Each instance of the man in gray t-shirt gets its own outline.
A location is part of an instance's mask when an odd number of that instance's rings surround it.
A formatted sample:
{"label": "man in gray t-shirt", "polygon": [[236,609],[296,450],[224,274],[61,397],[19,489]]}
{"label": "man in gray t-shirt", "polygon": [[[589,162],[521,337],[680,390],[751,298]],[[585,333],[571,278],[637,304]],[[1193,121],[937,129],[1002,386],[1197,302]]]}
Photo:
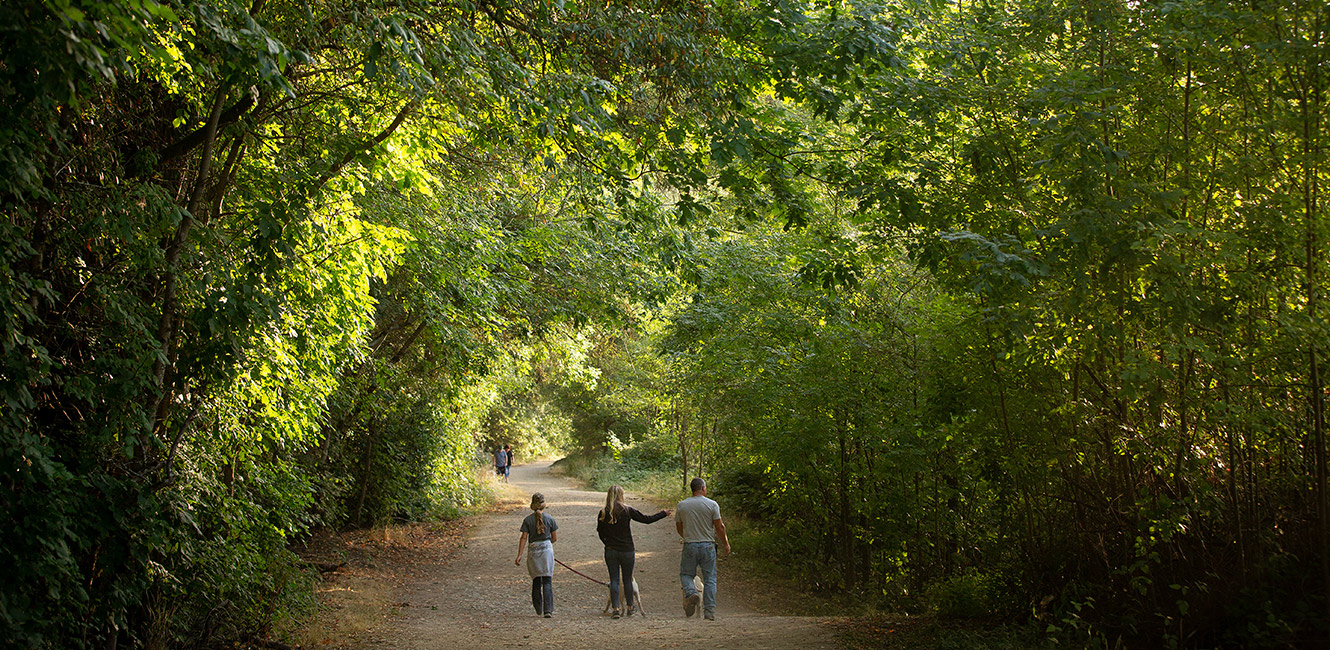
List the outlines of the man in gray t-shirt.
{"label": "man in gray t-shirt", "polygon": [[[731,550],[717,502],[706,496],[707,490],[705,480],[695,477],[690,484],[693,496],[678,503],[675,511],[676,529],[684,542],[680,568],[681,585],[684,592],[683,603],[686,616],[692,617],[701,601],[705,620],[713,620],[716,600],[716,561],[718,540],[728,555]],[[699,596],[693,581],[700,569],[704,584],[703,593]]]}

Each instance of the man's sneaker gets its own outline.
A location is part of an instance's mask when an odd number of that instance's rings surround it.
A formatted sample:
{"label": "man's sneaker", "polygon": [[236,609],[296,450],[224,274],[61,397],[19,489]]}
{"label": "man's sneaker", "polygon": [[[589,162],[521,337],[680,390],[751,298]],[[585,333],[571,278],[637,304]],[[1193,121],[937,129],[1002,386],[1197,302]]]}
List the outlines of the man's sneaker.
{"label": "man's sneaker", "polygon": [[684,611],[687,617],[691,617],[695,614],[697,607],[701,600],[701,596],[698,594],[694,594],[691,596],[685,596],[683,604],[684,606]]}
{"label": "man's sneaker", "polygon": [[711,621],[715,621],[715,617],[714,613],[710,612],[705,612],[704,615],[705,620]]}
{"label": "man's sneaker", "polygon": [[614,609],[611,614],[612,619],[617,619],[621,618],[621,611],[618,609]]}
{"label": "man's sneaker", "polygon": [[552,613],[548,612],[545,612],[543,615],[544,618],[550,618],[552,617]]}

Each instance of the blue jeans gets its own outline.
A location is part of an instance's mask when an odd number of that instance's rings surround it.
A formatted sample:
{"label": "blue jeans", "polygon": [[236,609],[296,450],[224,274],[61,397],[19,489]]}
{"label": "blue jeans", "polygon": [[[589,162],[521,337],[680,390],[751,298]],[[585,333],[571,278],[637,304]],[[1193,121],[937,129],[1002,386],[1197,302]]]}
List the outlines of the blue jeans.
{"label": "blue jeans", "polygon": [[700,568],[704,585],[703,594],[703,613],[715,613],[717,581],[716,576],[716,564],[717,552],[715,542],[693,542],[684,544],[681,558],[680,577],[684,595],[690,597],[697,593],[692,580]]}
{"label": "blue jeans", "polygon": [[609,585],[611,605],[617,611],[620,607],[620,585],[623,584],[623,590],[625,606],[630,610],[633,606],[632,582],[635,562],[635,551],[619,551],[606,546],[604,554],[605,560],[609,573]]}

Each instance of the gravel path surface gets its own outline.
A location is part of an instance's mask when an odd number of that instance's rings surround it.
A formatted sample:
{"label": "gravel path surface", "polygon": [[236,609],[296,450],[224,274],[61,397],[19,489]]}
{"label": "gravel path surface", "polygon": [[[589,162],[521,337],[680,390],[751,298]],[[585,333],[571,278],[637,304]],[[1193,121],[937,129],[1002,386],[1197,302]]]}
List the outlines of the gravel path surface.
{"label": "gravel path surface", "polygon": [[[717,621],[683,617],[678,573],[680,542],[671,516],[652,525],[632,524],[637,550],[636,576],[645,615],[613,619],[603,613],[608,589],[557,566],[554,578],[555,610],[553,619],[537,618],[530,604],[530,581],[523,566],[514,566],[521,519],[531,511],[523,507],[483,517],[467,534],[465,548],[437,570],[425,570],[397,587],[398,614],[359,642],[360,649],[508,648],[513,647],[598,648],[773,648],[836,649],[834,629],[820,618],[767,615],[753,609],[743,594],[728,590],[725,564],[719,570]],[[604,505],[604,494],[579,490],[566,479],[550,474],[548,461],[513,467],[511,482],[527,496],[536,491],[545,493],[548,512],[560,525],[554,556],[568,565],[599,580],[607,580],[602,546],[595,532],[596,510]],[[629,494],[629,503],[649,514],[660,508]]]}

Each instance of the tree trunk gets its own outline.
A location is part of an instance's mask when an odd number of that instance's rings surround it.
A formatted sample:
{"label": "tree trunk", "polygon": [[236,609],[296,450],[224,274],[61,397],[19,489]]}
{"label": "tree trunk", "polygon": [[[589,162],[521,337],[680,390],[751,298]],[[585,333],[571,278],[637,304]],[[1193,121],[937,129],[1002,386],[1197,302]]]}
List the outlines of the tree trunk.
{"label": "tree trunk", "polygon": [[[1311,323],[1319,323],[1320,266],[1321,246],[1317,228],[1319,191],[1318,183],[1321,130],[1319,110],[1322,102],[1320,60],[1304,61],[1297,87],[1302,120],[1303,170],[1302,195],[1305,235],[1305,292],[1307,316]],[[1324,425],[1324,390],[1320,373],[1318,337],[1313,334],[1310,338],[1308,353],[1308,391],[1309,427],[1314,455],[1314,489],[1318,546],[1321,569],[1323,614],[1330,621],[1330,497],[1327,493],[1326,447]]]}
{"label": "tree trunk", "polygon": [[368,439],[362,466],[360,491],[358,497],[355,513],[353,520],[362,525],[364,524],[363,517],[363,509],[366,501],[377,438],[378,427],[372,418],[368,428]]}
{"label": "tree trunk", "polygon": [[215,142],[227,89],[224,84],[216,94],[204,135],[204,147],[191,196],[175,232],[165,252],[163,285],[161,303],[161,314],[158,326],[159,351],[153,367],[153,379],[158,391],[152,410],[153,416],[152,427],[155,432],[161,428],[168,414],[172,394],[168,360],[175,344],[176,332],[176,298],[179,268],[179,259],[188,239],[191,227],[207,186]]}
{"label": "tree trunk", "polygon": [[837,440],[839,455],[839,463],[837,481],[837,487],[839,506],[838,529],[839,542],[844,583],[847,590],[852,591],[857,587],[857,579],[850,525],[848,452],[845,432],[838,418],[833,415],[834,420],[833,424],[837,429]]}
{"label": "tree trunk", "polygon": [[686,430],[687,417],[676,404],[674,411],[674,419],[678,438],[681,462],[682,484],[682,489],[684,493],[688,493],[689,481],[689,457]]}
{"label": "tree trunk", "polygon": [[[1324,394],[1320,369],[1317,339],[1313,335],[1308,352],[1308,394],[1315,468],[1314,474],[1319,550],[1322,575],[1323,600],[1326,618],[1330,621],[1330,497],[1327,493],[1327,475],[1324,415]],[[1312,159],[1306,162],[1304,197],[1306,232],[1306,286],[1307,309],[1311,321],[1317,322],[1319,302],[1319,243],[1315,227],[1317,213],[1316,198],[1316,162]],[[1316,117],[1308,117],[1304,122],[1304,140],[1308,157],[1312,156],[1314,134],[1311,123]]]}

